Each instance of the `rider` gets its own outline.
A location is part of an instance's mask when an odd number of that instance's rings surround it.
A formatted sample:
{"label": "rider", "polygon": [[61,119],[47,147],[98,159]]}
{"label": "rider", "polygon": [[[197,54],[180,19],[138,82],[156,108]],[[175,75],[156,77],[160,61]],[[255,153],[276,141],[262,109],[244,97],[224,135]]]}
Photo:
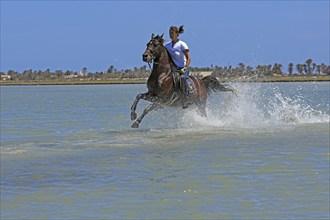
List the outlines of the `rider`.
{"label": "rider", "polygon": [[182,24],[179,28],[175,26],[171,26],[169,30],[169,35],[171,39],[171,41],[165,44],[165,46],[168,51],[182,78],[184,83],[183,82],[183,87],[182,91],[183,95],[182,105],[183,109],[188,107],[187,100],[187,85],[186,80],[189,76],[190,71],[188,68],[190,64],[191,60],[189,49],[186,43],[179,39],[179,34],[180,34],[184,33],[184,29]]}

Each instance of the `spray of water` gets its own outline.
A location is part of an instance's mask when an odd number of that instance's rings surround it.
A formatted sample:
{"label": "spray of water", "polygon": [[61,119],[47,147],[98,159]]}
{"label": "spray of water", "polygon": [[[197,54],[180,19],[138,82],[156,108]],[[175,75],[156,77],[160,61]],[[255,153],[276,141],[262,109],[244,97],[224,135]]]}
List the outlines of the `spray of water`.
{"label": "spray of water", "polygon": [[313,107],[305,103],[305,102],[302,98],[298,96],[294,98],[287,97],[280,93],[276,93],[270,100],[268,107],[268,111],[269,117],[271,122],[276,123],[322,123],[329,122],[329,115],[319,110],[314,109]]}
{"label": "spray of water", "polygon": [[187,111],[181,118],[180,126],[182,127],[189,128],[199,126],[226,129],[254,129],[293,124],[318,123],[329,123],[329,114],[316,109],[306,102],[303,96],[299,94],[299,91],[292,96],[287,95],[280,91],[278,87],[271,85],[264,86],[266,85],[251,83],[238,83],[231,85],[238,91],[238,97],[229,93],[214,94],[209,99],[207,111],[208,117],[206,118],[200,116],[196,110]]}

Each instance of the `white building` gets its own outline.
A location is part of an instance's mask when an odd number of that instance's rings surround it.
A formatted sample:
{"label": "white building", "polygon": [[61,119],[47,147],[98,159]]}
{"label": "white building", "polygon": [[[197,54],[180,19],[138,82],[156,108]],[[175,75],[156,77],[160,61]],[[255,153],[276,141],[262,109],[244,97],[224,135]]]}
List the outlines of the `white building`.
{"label": "white building", "polygon": [[9,75],[1,75],[1,79],[2,81],[6,81],[11,79],[11,76]]}

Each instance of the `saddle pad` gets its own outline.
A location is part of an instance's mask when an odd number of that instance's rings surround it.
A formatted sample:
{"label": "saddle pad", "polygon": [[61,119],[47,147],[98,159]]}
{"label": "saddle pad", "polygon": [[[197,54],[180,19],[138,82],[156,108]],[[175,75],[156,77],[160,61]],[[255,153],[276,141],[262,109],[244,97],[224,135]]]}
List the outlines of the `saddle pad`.
{"label": "saddle pad", "polygon": [[187,78],[186,80],[188,89],[188,94],[193,94],[195,91],[195,85],[192,79],[191,78]]}

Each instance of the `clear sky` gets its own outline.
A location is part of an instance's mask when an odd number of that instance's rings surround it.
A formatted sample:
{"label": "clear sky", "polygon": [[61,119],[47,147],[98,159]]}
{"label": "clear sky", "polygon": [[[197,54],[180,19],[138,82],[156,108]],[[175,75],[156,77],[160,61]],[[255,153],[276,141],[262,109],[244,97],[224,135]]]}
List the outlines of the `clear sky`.
{"label": "clear sky", "polygon": [[1,56],[0,70],[6,72],[10,69],[21,71],[26,69],[41,70],[50,69],[54,71],[58,69],[79,71],[84,67],[93,72],[106,70],[110,65],[114,65],[117,69],[126,69],[145,65],[141,56],[152,33],[159,34],[165,33],[165,39],[169,41],[168,30],[171,25],[185,25],[185,33],[179,37],[186,42],[190,48],[192,59],[191,65],[195,67],[205,67],[213,65],[236,65],[241,62],[247,65],[269,64],[280,63],[285,66],[289,63],[304,63],[309,57],[318,64],[322,63],[329,64],[329,0],[321,1],[169,1],[17,1],[1,0]]}

